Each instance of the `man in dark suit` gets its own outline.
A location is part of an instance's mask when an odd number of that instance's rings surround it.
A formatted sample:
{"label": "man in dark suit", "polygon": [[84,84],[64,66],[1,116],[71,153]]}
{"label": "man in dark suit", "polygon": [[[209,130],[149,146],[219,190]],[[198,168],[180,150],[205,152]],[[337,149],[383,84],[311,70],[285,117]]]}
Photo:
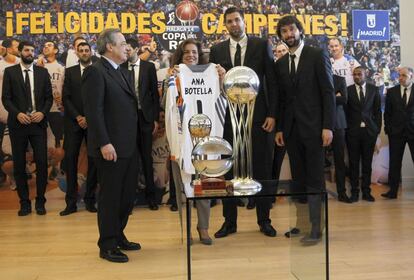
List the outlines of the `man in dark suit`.
{"label": "man in dark suit", "polygon": [[351,189],[351,202],[357,202],[359,199],[359,183],[360,157],[362,160],[362,181],[361,185],[362,199],[367,201],[374,202],[375,198],[371,194],[370,183],[371,185],[372,159],[378,134],[380,133],[382,122],[380,97],[378,88],[373,85],[366,83],[366,68],[359,66],[353,69],[353,76],[355,84],[348,87],[348,102],[346,107],[347,129],[346,133],[349,158],[350,177]]}
{"label": "man in dark suit", "polygon": [[[277,144],[282,146],[286,145],[290,162],[292,178],[292,192],[312,192],[319,193],[325,191],[324,168],[324,148],[331,143],[333,136],[332,132],[335,124],[335,98],[332,77],[331,65],[327,53],[321,49],[304,45],[303,37],[304,30],[302,24],[293,16],[285,16],[278,22],[277,33],[279,37],[289,48],[289,54],[278,60],[275,65],[276,71],[276,78],[279,83],[279,90],[280,104],[276,140]],[[306,235],[301,241],[305,243],[315,243],[321,240],[321,195],[308,195],[310,221],[312,225],[310,234]],[[296,233],[300,229],[294,228],[290,233]],[[307,198],[299,198],[300,202],[305,202]]]}
{"label": "man in dark suit", "polygon": [[345,182],[345,174],[346,170],[344,161],[345,145],[345,130],[347,126],[346,117],[344,109],[346,105],[347,101],[347,91],[346,82],[345,78],[337,75],[333,75],[334,90],[336,97],[336,118],[335,127],[333,133],[332,147],[334,159],[335,169],[335,173],[336,185],[338,196],[338,201],[346,203],[352,203],[346,193]]}
{"label": "man in dark suit", "polygon": [[158,210],[155,194],[156,193],[154,179],[152,153],[152,136],[158,130],[159,107],[158,85],[155,67],[153,63],[142,60],[138,57],[139,47],[137,40],[133,39],[127,39],[127,53],[128,61],[121,65],[124,69],[129,70],[131,83],[135,91],[138,101],[138,134],[139,152],[142,162],[146,188],[146,197],[150,210]]}
{"label": "man in dark suit", "polygon": [[392,88],[387,91],[384,115],[385,131],[388,136],[390,153],[389,162],[389,182],[390,190],[386,193],[380,194],[384,197],[390,199],[396,199],[401,176],[402,160],[406,144],[408,143],[410,150],[412,159],[414,160],[414,115],[413,78],[413,69],[409,67],[401,67],[399,70],[399,80],[400,84]]}
{"label": "man in dark suit", "polygon": [[[92,65],[91,56],[91,48],[89,44],[85,42],[80,42],[76,50],[79,58],[79,64],[66,69],[65,74],[65,78],[63,88],[63,104],[65,109],[64,122],[64,135],[65,165],[67,188],[65,199],[66,203],[66,208],[59,213],[62,217],[73,213],[77,211],[77,189],[78,161],[80,149],[83,140],[86,140],[87,134],[87,126],[81,92],[81,79],[86,67]],[[95,193],[97,185],[97,177],[96,168],[92,157],[88,157],[88,170],[86,184],[86,191],[84,197],[85,207],[88,212],[97,212],[95,205]]]}
{"label": "man in dark suit", "polygon": [[[273,58],[272,49],[266,40],[248,36],[245,33],[245,25],[243,17],[243,12],[234,7],[229,7],[224,14],[224,21],[230,36],[229,39],[216,45],[211,48],[210,57],[210,62],[220,64],[227,71],[236,66],[246,66],[254,70],[260,79],[260,88],[255,103],[252,130],[253,175],[254,179],[271,179],[271,172],[273,148],[274,143],[272,134],[275,125],[276,99],[274,80]],[[225,218],[225,222],[219,231],[214,234],[216,238],[224,237],[237,231],[237,200],[223,200],[223,215]],[[272,227],[269,215],[272,200],[266,199],[257,200],[257,217],[259,226],[261,232],[268,236],[276,236],[276,230]],[[224,129],[224,138],[231,143],[233,142],[232,131],[230,116],[227,108]],[[267,97],[264,89],[267,85]]]}
{"label": "man in dark suit", "polygon": [[17,214],[20,216],[25,216],[31,213],[31,202],[29,198],[26,169],[26,154],[29,142],[33,149],[36,166],[36,179],[37,193],[35,207],[37,214],[42,215],[46,214],[45,203],[46,202],[45,193],[47,182],[47,138],[46,134],[47,124],[46,115],[49,111],[53,101],[51,84],[48,72],[46,69],[33,65],[34,57],[34,45],[29,42],[21,42],[18,48],[21,58],[21,63],[10,67],[6,68],[4,75],[2,100],[5,108],[9,113],[7,122],[9,129],[13,157],[14,169],[14,177],[16,181],[17,189],[20,200],[20,209]]}
{"label": "man in dark suit", "polygon": [[88,155],[93,157],[97,167],[98,177],[100,188],[98,200],[98,220],[100,257],[113,262],[127,262],[129,257],[119,250],[137,250],[141,249],[140,244],[128,241],[124,233],[127,222],[134,205],[135,189],[137,185],[137,135],[138,105],[136,96],[132,86],[128,80],[128,73],[119,67],[127,59],[125,39],[119,29],[110,28],[103,31],[99,36],[97,42],[97,48],[102,57],[94,64],[86,68],[82,76],[81,89],[88,131]]}

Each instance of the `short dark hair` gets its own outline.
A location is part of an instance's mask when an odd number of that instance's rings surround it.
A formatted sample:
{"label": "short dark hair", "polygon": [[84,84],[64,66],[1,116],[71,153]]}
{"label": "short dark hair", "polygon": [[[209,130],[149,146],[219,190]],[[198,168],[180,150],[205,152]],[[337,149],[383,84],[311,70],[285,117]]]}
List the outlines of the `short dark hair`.
{"label": "short dark hair", "polygon": [[78,36],[74,38],[72,45],[75,46],[76,42],[79,40],[85,40],[86,42],[86,39],[82,36]]}
{"label": "short dark hair", "polygon": [[3,47],[8,48],[12,46],[13,41],[15,41],[20,42],[16,39],[14,38],[8,38],[10,39],[6,39],[2,41],[2,45]]}
{"label": "short dark hair", "polygon": [[277,25],[277,34],[280,39],[281,37],[281,28],[288,25],[295,24],[301,34],[301,37],[303,37],[304,33],[304,29],[301,22],[298,20],[296,16],[288,15],[283,17],[279,20],[279,21]]}
{"label": "short dark hair", "polygon": [[34,48],[35,48],[34,44],[32,42],[28,41],[24,41],[20,42],[18,47],[18,51],[21,52],[25,46],[30,46]]}
{"label": "short dark hair", "polygon": [[238,12],[242,18],[244,18],[244,14],[243,10],[240,9],[234,6],[227,8],[224,14],[224,22],[226,22],[226,19],[227,15]]}
{"label": "short dark hair", "polygon": [[84,46],[88,46],[91,51],[91,47],[89,43],[85,42],[80,42],[82,43],[79,43],[77,47],[77,51],[78,51],[79,47]]}
{"label": "short dark hair", "polygon": [[365,67],[361,65],[356,67],[353,69],[353,71],[358,70],[362,70],[360,71],[366,72],[368,69]]}
{"label": "short dark hair", "polygon": [[133,38],[129,38],[127,39],[126,40],[126,44],[128,44],[134,49],[139,48],[139,44],[137,40]]}
{"label": "short dark hair", "polygon": [[194,39],[190,38],[191,39],[187,39],[180,43],[173,55],[172,58],[172,63],[170,64],[174,65],[172,66],[181,64],[184,61],[182,61],[184,53],[185,46],[189,44],[193,44],[196,45],[198,52],[198,61],[199,65],[202,58],[203,55],[202,46],[200,42]]}
{"label": "short dark hair", "polygon": [[54,49],[58,49],[58,47],[56,43],[54,41],[48,40],[49,41],[45,41],[45,43],[49,43],[49,42],[53,44]]}

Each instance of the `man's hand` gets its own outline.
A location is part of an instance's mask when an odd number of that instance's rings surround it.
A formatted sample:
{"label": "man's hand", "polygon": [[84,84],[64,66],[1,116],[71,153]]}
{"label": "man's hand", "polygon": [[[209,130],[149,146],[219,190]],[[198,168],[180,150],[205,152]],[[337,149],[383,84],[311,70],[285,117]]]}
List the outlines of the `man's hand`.
{"label": "man's hand", "polygon": [[216,67],[218,73],[220,84],[221,86],[223,83],[226,72],[226,70],[219,64],[217,64]]}
{"label": "man's hand", "polygon": [[285,146],[283,134],[283,132],[277,132],[275,136],[275,141],[278,147],[279,146]]}
{"label": "man's hand", "polygon": [[100,148],[103,158],[108,161],[112,161],[116,162],[117,160],[117,155],[115,150],[112,144],[106,144]]}
{"label": "man's hand", "polygon": [[152,134],[154,137],[156,133],[157,133],[159,125],[157,121],[154,121],[154,127],[152,133]]}
{"label": "man's hand", "polygon": [[23,124],[27,125],[31,123],[31,117],[28,115],[23,113],[19,113],[17,116],[18,121],[22,124]]}
{"label": "man's hand", "polygon": [[265,130],[267,132],[272,132],[275,126],[275,118],[269,117],[268,116],[265,120],[265,121],[262,126],[263,130]]}
{"label": "man's hand", "polygon": [[35,112],[30,115],[31,121],[31,122],[36,123],[38,123],[42,121],[44,117],[44,114],[41,112]]}
{"label": "man's hand", "polygon": [[323,129],[322,132],[322,139],[323,147],[329,146],[331,143],[333,138],[333,134],[332,130],[328,129]]}
{"label": "man's hand", "polygon": [[79,126],[83,129],[86,129],[87,127],[87,125],[86,118],[83,116],[80,115],[76,117],[77,122]]}

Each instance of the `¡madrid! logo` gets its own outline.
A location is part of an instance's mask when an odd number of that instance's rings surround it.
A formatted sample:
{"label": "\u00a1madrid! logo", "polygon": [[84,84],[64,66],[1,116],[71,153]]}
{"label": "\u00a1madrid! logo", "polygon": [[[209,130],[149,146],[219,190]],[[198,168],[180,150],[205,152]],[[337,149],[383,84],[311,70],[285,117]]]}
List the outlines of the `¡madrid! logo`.
{"label": "\u00a1madrid! logo", "polygon": [[374,14],[367,14],[366,17],[367,23],[367,27],[371,28],[375,28],[376,24],[376,15]]}

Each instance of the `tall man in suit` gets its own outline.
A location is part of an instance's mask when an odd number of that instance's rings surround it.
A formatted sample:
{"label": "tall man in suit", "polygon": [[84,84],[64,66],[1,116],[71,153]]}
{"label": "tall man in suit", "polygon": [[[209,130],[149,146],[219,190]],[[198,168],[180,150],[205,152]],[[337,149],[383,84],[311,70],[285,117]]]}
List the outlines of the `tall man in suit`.
{"label": "tall man in suit", "polygon": [[410,150],[412,159],[414,160],[414,112],[413,69],[409,67],[401,67],[399,70],[399,80],[400,84],[392,88],[387,91],[384,115],[385,131],[388,135],[390,152],[389,163],[389,182],[390,190],[386,193],[380,194],[384,197],[390,199],[396,199],[401,175],[401,169],[403,156],[406,144],[408,143]]}
{"label": "tall man in suit", "polygon": [[370,183],[371,185],[372,159],[378,134],[380,133],[382,123],[381,102],[378,88],[373,85],[366,83],[366,68],[359,66],[353,69],[353,76],[355,84],[348,87],[348,101],[346,109],[347,127],[347,144],[349,156],[350,179],[351,187],[351,202],[357,202],[359,199],[359,181],[360,159],[362,159],[362,181],[361,185],[362,199],[367,201],[374,202],[375,198],[371,194]]}
{"label": "tall man in suit", "polygon": [[[276,102],[276,96],[274,80],[273,58],[272,49],[266,40],[254,37],[247,36],[245,33],[245,25],[243,17],[243,12],[234,7],[229,7],[224,14],[224,21],[230,36],[228,40],[222,42],[212,47],[210,54],[210,62],[220,64],[227,71],[236,66],[247,66],[254,70],[260,79],[260,88],[256,99],[255,104],[252,128],[253,177],[256,179],[271,179],[271,174],[272,158],[274,143],[272,134],[275,124]],[[223,200],[223,214],[225,221],[220,230],[214,234],[216,238],[224,237],[237,231],[237,200],[226,200]],[[276,236],[276,230],[272,227],[269,215],[272,200],[266,199],[257,200],[257,219],[261,232],[268,236]],[[231,143],[233,141],[230,115],[227,108],[224,129],[224,138]],[[264,88],[267,87],[267,97]]]}
{"label": "tall man in suit", "polygon": [[100,188],[98,200],[98,220],[100,257],[112,262],[128,262],[128,256],[119,250],[138,250],[142,247],[137,243],[129,242],[124,233],[129,215],[133,209],[135,190],[137,183],[137,136],[138,104],[136,96],[132,86],[128,80],[128,73],[119,67],[127,58],[125,39],[119,29],[110,28],[102,31],[97,40],[97,48],[102,57],[98,61],[85,69],[82,77],[81,88],[85,114],[88,127],[88,155],[94,158],[97,169]]}
{"label": "tall man in suit", "polygon": [[155,196],[155,190],[152,154],[152,137],[158,129],[159,107],[158,84],[155,67],[153,63],[145,61],[139,58],[138,54],[139,50],[139,46],[136,39],[126,39],[128,61],[121,65],[124,69],[129,70],[131,83],[138,100],[138,134],[139,152],[142,162],[146,188],[146,197],[150,210],[158,210],[158,207]]}
{"label": "tall man in suit", "polygon": [[333,79],[334,89],[336,101],[336,116],[335,127],[333,133],[332,147],[334,159],[335,167],[335,173],[336,185],[338,196],[338,201],[346,203],[352,203],[346,193],[345,182],[345,174],[346,170],[344,161],[345,145],[345,130],[347,126],[346,117],[344,108],[347,102],[347,93],[346,78],[333,74]]}
{"label": "tall man in suit", "polygon": [[[81,89],[81,78],[86,68],[92,64],[91,57],[91,48],[89,44],[85,42],[80,42],[77,47],[77,53],[79,60],[79,64],[66,69],[65,74],[65,79],[63,87],[63,104],[65,109],[64,122],[64,136],[65,161],[67,188],[65,199],[66,203],[66,208],[59,213],[62,217],[73,213],[77,211],[77,189],[78,161],[80,149],[83,140],[86,140],[87,134],[87,125],[82,98]],[[97,185],[97,177],[96,168],[92,157],[88,157],[88,170],[86,184],[86,190],[84,198],[85,206],[86,210],[90,212],[97,212],[95,205],[95,193]]]}
{"label": "tall man in suit", "polygon": [[45,193],[47,182],[47,138],[46,134],[47,124],[46,115],[49,111],[53,101],[51,84],[48,72],[46,69],[33,65],[34,57],[34,45],[30,42],[20,42],[18,49],[21,57],[21,63],[7,68],[4,73],[2,102],[9,114],[7,124],[9,128],[10,137],[11,141],[14,166],[14,176],[20,201],[20,209],[17,214],[20,216],[25,216],[31,213],[31,202],[29,198],[26,169],[26,154],[28,143],[32,146],[36,165],[36,181],[37,193],[35,207],[37,215],[42,215],[46,214],[45,203],[46,202]]}
{"label": "tall man in suit", "polygon": [[[321,49],[304,45],[303,37],[304,30],[302,24],[293,16],[285,16],[278,22],[277,33],[279,37],[289,48],[289,54],[278,60],[275,65],[277,79],[279,83],[279,90],[280,104],[276,140],[277,144],[282,146],[286,145],[290,162],[292,177],[292,192],[321,192],[325,190],[325,183],[323,171],[324,165],[324,148],[331,143],[333,135],[335,108],[335,100],[330,61],[326,52]],[[301,240],[306,243],[317,243],[321,237],[321,195],[310,195],[308,197],[310,221],[312,225],[311,232]],[[293,228],[292,233],[298,232],[298,228]]]}

